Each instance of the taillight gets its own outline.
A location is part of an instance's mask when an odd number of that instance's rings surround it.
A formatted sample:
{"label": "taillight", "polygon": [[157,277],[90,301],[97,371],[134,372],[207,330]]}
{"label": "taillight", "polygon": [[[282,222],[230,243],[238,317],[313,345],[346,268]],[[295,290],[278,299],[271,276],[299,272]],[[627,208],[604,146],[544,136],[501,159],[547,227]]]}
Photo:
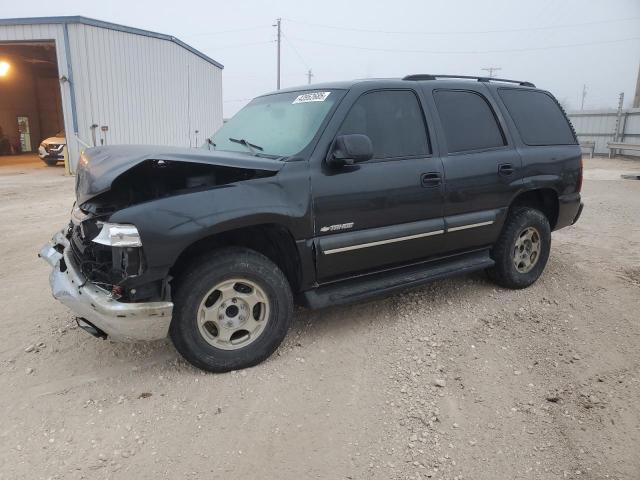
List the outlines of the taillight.
{"label": "taillight", "polygon": [[580,193],[582,188],[583,180],[583,170],[584,168],[583,163],[583,159],[581,156],[580,161],[580,166],[578,179],[576,189],[577,192]]}

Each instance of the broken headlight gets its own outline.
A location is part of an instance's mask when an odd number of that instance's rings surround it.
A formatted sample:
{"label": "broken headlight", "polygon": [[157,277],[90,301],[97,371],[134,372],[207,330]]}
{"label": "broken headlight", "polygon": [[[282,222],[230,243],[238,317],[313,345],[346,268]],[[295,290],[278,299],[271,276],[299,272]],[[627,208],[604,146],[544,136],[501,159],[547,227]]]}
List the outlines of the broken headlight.
{"label": "broken headlight", "polygon": [[99,244],[115,247],[138,247],[142,246],[141,238],[137,229],[134,225],[118,224],[108,223],[104,222],[99,233],[92,241]]}

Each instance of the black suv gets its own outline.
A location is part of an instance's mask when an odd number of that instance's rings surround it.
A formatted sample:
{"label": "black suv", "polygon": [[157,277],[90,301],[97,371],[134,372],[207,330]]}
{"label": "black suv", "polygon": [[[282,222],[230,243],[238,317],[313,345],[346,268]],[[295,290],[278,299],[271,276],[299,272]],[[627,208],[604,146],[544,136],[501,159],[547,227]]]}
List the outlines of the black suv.
{"label": "black suv", "polygon": [[96,336],[128,341],[160,339],[170,335],[179,353],[196,366],[209,371],[225,371],[255,365],[268,357],[281,343],[291,325],[294,302],[313,308],[355,302],[448,276],[484,269],[497,284],[509,288],[527,288],[541,275],[550,253],[551,231],[575,223],[581,212],[582,162],[574,130],[554,97],[530,83],[497,79],[412,74],[402,79],[379,79],[339,82],[277,91],[252,100],[199,149],[135,146],[98,147],[85,151],[78,165],[75,203],[70,224],[39,252],[53,267],[51,282],[53,295],[77,313],[79,325]]}

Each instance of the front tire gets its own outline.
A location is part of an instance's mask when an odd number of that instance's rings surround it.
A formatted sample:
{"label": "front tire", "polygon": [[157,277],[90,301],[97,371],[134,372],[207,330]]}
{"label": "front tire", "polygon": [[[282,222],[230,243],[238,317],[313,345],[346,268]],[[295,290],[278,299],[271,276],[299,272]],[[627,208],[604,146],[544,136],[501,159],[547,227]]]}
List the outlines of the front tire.
{"label": "front tire", "polygon": [[49,167],[53,167],[57,166],[58,160],[56,159],[45,159],[47,158],[43,159],[44,163]]}
{"label": "front tire", "polygon": [[212,372],[223,372],[251,367],[263,361],[273,353],[284,339],[291,324],[293,315],[293,297],[288,281],[278,266],[260,253],[244,248],[231,247],[218,250],[209,257],[202,259],[178,279],[174,299],[174,315],[170,329],[170,336],[176,348],[186,360],[198,368]]}
{"label": "front tire", "polygon": [[549,257],[551,242],[551,229],[548,220],[544,214],[538,210],[527,207],[519,207],[511,212],[508,217],[498,240],[491,251],[491,256],[495,262],[494,267],[488,269],[487,273],[491,279],[501,286],[512,289],[521,289],[532,285],[540,276],[544,270]]}

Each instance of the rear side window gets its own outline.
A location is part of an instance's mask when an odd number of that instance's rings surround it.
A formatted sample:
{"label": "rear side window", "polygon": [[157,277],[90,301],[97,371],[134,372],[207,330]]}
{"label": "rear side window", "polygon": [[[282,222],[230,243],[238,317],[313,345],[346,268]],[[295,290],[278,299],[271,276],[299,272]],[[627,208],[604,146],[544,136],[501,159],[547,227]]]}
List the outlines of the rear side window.
{"label": "rear side window", "polygon": [[528,145],[536,146],[541,145],[556,145],[577,144],[568,121],[554,98],[545,92],[517,89],[499,88],[498,92],[515,124],[523,142]]}
{"label": "rear side window", "polygon": [[437,109],[446,137],[449,153],[452,153],[500,147],[506,144],[501,130],[494,113],[486,99],[481,95],[475,92],[458,90],[435,90],[434,95]]}
{"label": "rear side window", "polygon": [[430,151],[423,114],[416,95],[412,91],[390,90],[388,91],[377,91],[364,94],[356,101],[347,115],[341,127],[339,134],[366,134],[371,140],[373,145],[374,157],[378,159],[428,155]]}

